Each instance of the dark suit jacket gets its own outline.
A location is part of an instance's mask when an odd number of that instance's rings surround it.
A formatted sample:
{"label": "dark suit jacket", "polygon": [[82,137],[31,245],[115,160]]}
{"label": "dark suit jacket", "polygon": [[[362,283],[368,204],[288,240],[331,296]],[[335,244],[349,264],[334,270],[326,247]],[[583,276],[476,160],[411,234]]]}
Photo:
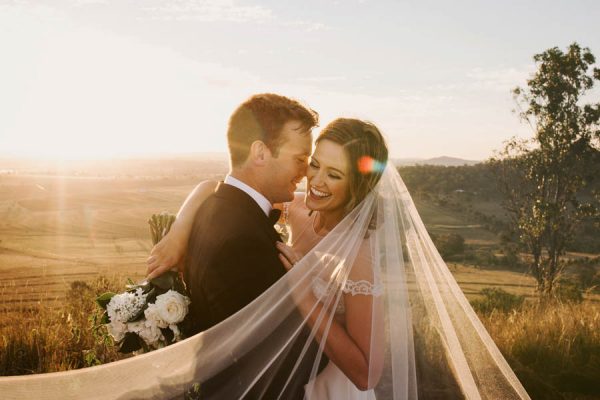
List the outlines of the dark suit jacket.
{"label": "dark suit jacket", "polygon": [[[192,333],[204,331],[224,320],[246,306],[265,291],[287,272],[279,260],[275,243],[280,237],[258,204],[247,194],[238,188],[221,183],[214,194],[206,199],[196,214],[188,248],[185,269],[185,279],[192,302],[189,315]],[[254,386],[246,398],[277,398],[289,376],[293,376],[282,398],[287,399],[303,398],[303,385],[307,383],[317,347],[314,343],[303,363],[293,374],[291,372],[307,339],[307,329],[305,329]],[[246,357],[201,385],[202,398],[222,398],[223,387],[232,383],[252,354],[252,351]],[[260,345],[269,345],[268,340],[258,345],[256,351],[260,352]],[[300,318],[299,313],[293,313],[288,318]],[[278,334],[277,329],[273,334],[273,338]]]}

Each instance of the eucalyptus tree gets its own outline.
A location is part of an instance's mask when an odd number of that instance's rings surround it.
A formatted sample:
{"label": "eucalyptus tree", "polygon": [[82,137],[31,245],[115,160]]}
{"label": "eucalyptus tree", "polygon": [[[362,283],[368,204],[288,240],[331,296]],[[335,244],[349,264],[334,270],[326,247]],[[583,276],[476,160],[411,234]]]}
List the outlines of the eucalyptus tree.
{"label": "eucalyptus tree", "polygon": [[598,215],[598,194],[590,194],[587,188],[595,176],[599,175],[600,105],[597,98],[593,102],[593,86],[600,78],[600,69],[594,67],[595,59],[589,48],[582,48],[574,42],[564,52],[556,46],[534,56],[537,69],[527,82],[527,87],[516,87],[513,92],[519,117],[532,128],[533,138],[525,140],[512,138],[491,161],[499,174],[502,190],[505,195],[505,208],[511,217],[514,229],[529,255],[528,262],[532,275],[536,278],[538,291],[544,295],[551,295],[565,264],[563,258],[566,247],[573,239],[574,229],[585,216]]}

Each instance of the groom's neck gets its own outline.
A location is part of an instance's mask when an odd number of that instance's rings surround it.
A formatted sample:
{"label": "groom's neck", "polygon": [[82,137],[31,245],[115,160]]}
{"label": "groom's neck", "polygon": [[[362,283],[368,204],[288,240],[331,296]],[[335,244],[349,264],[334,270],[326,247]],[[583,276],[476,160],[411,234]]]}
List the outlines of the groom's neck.
{"label": "groom's neck", "polygon": [[265,193],[262,189],[261,182],[254,174],[249,171],[242,169],[231,169],[228,175],[229,175],[238,180],[249,186],[261,194],[266,197]]}

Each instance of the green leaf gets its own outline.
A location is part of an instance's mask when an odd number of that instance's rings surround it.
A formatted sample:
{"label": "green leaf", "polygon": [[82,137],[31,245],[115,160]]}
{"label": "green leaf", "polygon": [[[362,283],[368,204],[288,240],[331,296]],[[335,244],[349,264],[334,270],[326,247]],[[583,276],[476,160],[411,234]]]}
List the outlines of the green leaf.
{"label": "green leaf", "polygon": [[110,320],[106,311],[102,314],[100,321],[101,324],[106,324],[110,323]]}
{"label": "green leaf", "polygon": [[112,297],[116,295],[116,293],[110,292],[106,292],[96,298],[96,301],[99,306],[106,310],[106,308]]}

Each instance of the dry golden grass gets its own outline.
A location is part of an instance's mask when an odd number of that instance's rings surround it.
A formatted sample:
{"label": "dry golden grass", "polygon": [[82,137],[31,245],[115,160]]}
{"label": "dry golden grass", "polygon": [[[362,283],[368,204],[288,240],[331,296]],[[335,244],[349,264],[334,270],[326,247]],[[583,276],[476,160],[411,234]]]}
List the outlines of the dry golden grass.
{"label": "dry golden grass", "polygon": [[[152,213],[167,211],[174,213],[198,180],[82,179],[30,176],[0,177],[0,375],[58,371],[84,367],[120,359],[112,345],[94,335],[90,318],[93,313],[95,295],[108,288],[119,291],[127,278],[142,279],[145,269],[145,261],[151,246],[146,220]],[[591,295],[582,304],[533,306],[535,282],[527,275],[519,272],[450,264],[452,272],[469,299],[479,299],[481,288],[500,287],[513,294],[525,296],[529,300],[523,308],[507,313],[495,312],[482,318],[491,335],[534,399],[587,399],[600,398],[589,385],[590,379],[600,382],[599,295]],[[456,215],[427,206],[422,212],[426,224],[436,233],[459,231],[470,245],[488,246],[498,238],[478,226],[464,225]]]}
{"label": "dry golden grass", "polygon": [[103,277],[95,280],[89,284],[82,281],[72,282],[64,300],[59,301],[60,307],[42,301],[32,305],[16,307],[9,311],[5,310],[0,314],[0,375],[18,375],[62,371],[86,367],[114,361],[124,357],[116,352],[113,342],[97,332],[94,317],[97,313],[94,300],[97,295],[106,291],[124,289],[121,276],[108,279]]}
{"label": "dry golden grass", "polygon": [[596,303],[585,301],[579,304],[567,303],[563,304],[555,303],[540,304],[531,302],[520,309],[507,313],[493,312],[487,316],[480,316],[490,334],[515,371],[533,399],[585,399],[600,398],[600,321],[600,306]]}

